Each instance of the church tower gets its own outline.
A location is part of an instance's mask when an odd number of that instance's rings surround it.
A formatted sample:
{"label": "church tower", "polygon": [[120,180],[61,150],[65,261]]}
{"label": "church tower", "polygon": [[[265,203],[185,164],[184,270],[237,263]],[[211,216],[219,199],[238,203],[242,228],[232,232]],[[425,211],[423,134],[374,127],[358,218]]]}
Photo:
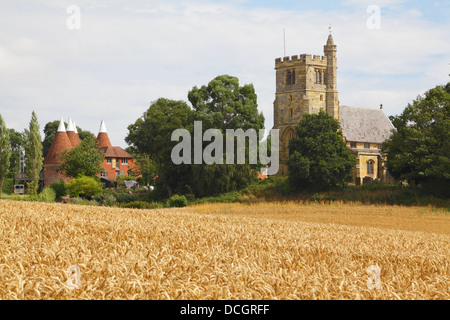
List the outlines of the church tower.
{"label": "church tower", "polygon": [[317,113],[321,110],[325,111],[336,119],[339,117],[339,105],[337,87],[337,60],[336,56],[337,48],[330,33],[324,49],[324,56],[305,54],[275,59],[276,81],[276,89],[274,105],[274,129],[279,129],[280,143],[280,169],[279,174],[283,175],[287,175],[287,166],[286,162],[289,157],[288,143],[291,138],[295,137],[295,126],[299,123],[304,113],[313,114]]}

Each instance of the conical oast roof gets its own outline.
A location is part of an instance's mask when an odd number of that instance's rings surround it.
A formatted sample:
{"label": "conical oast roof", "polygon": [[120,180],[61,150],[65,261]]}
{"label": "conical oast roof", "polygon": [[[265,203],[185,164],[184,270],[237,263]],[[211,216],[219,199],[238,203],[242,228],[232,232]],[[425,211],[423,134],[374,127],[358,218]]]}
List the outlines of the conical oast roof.
{"label": "conical oast roof", "polygon": [[67,128],[67,134],[70,141],[73,147],[74,147],[80,144],[81,142],[81,141],[77,132],[77,130],[74,122],[69,117],[69,120]]}
{"label": "conical oast roof", "polygon": [[72,149],[72,145],[66,131],[63,119],[62,118],[59,127],[48,153],[44,161],[44,164],[58,164],[62,163],[61,155],[64,150],[68,150]]}
{"label": "conical oast roof", "polygon": [[104,121],[102,120],[97,138],[98,143],[99,141],[99,146],[100,148],[107,147],[112,147],[109,137],[107,133],[106,127]]}

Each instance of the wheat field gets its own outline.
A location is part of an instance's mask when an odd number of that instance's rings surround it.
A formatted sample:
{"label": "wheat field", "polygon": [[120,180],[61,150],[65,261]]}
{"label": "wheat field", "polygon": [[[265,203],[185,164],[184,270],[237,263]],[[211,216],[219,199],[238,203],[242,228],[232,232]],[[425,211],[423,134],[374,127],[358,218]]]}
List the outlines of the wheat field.
{"label": "wheat field", "polygon": [[[296,203],[243,205],[239,204],[203,205],[178,209],[143,210],[7,201],[0,201],[0,299],[297,299],[450,299],[449,257],[450,239],[448,213],[425,208],[377,207],[350,205],[304,205]],[[373,277],[368,268],[374,265],[380,267],[379,288],[369,288]],[[74,282],[73,274],[66,271],[71,267],[79,269],[80,283]]]}

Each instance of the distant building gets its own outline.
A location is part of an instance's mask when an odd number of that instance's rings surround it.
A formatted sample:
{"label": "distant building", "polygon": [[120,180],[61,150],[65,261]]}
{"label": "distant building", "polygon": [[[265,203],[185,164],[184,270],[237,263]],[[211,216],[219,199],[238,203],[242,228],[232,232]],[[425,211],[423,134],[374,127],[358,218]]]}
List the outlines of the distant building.
{"label": "distant building", "polygon": [[[60,125],[47,155],[44,161],[44,168],[43,172],[44,186],[48,186],[57,181],[62,180],[68,181],[69,179],[64,174],[57,171],[58,167],[64,162],[61,158],[63,151],[68,151],[77,146],[81,141],[78,135],[74,122],[70,119],[66,130],[63,119],[61,119]],[[104,171],[98,175],[101,179],[104,187],[110,186],[112,182],[116,182],[116,177],[120,175],[132,175],[131,171],[137,167],[134,158],[128,153],[120,147],[115,147],[111,145],[104,121],[102,120],[97,138],[100,150],[105,153],[103,165]]]}
{"label": "distant building", "polygon": [[288,145],[290,140],[296,136],[295,126],[299,123],[302,118],[303,114],[317,114],[321,109],[339,121],[347,147],[357,158],[358,162],[354,168],[353,176],[355,184],[371,181],[377,179],[384,181],[392,181],[391,177],[385,169],[385,160],[380,152],[383,143],[391,134],[394,128],[382,109],[347,107],[339,105],[337,86],[337,47],[334,43],[331,33],[324,48],[324,56],[305,54],[275,59],[276,81],[276,89],[274,105],[274,129],[280,129],[280,167],[279,174],[288,175],[287,161],[289,157]]}

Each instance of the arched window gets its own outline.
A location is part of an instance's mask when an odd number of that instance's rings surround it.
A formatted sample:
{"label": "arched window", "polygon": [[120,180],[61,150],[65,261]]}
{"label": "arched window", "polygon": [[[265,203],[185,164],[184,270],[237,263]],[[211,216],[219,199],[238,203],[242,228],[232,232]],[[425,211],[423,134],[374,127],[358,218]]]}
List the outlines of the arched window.
{"label": "arched window", "polygon": [[287,85],[291,85],[292,81],[292,75],[290,70],[287,71],[287,76],[286,81]]}
{"label": "arched window", "polygon": [[318,71],[316,68],[315,73],[315,83],[318,83]]}
{"label": "arched window", "polygon": [[292,73],[292,84],[295,84],[296,83],[295,74],[295,70],[293,70]]}
{"label": "arched window", "polygon": [[369,175],[373,175],[374,171],[374,162],[373,160],[369,160],[368,162],[367,160],[367,174]]}
{"label": "arched window", "polygon": [[293,110],[291,107],[289,115],[290,117],[291,122],[293,118]]}
{"label": "arched window", "polygon": [[319,84],[322,83],[322,72],[320,69],[318,72],[318,82]]}

